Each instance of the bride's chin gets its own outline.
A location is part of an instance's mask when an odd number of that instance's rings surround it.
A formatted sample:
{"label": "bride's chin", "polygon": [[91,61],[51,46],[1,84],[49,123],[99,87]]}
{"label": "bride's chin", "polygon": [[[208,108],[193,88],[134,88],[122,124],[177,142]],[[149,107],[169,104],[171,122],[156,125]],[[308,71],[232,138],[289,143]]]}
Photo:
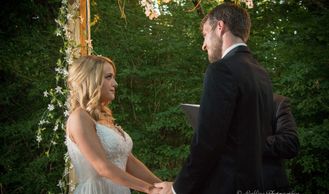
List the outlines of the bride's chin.
{"label": "bride's chin", "polygon": [[115,96],[110,96],[106,99],[101,100],[101,104],[106,106],[107,105],[111,103],[115,98]]}
{"label": "bride's chin", "polygon": [[102,106],[106,106],[110,104],[112,102],[109,100],[105,100],[107,101],[102,101],[101,104]]}

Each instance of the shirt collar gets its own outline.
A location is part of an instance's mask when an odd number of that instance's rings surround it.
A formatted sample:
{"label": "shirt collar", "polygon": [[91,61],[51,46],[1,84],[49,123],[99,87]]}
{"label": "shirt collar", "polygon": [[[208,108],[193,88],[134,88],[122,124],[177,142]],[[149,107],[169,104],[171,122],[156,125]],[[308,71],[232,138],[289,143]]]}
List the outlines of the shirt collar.
{"label": "shirt collar", "polygon": [[222,56],[223,59],[225,55],[235,48],[239,46],[248,46],[244,43],[237,43],[230,46],[230,47],[226,49]]}

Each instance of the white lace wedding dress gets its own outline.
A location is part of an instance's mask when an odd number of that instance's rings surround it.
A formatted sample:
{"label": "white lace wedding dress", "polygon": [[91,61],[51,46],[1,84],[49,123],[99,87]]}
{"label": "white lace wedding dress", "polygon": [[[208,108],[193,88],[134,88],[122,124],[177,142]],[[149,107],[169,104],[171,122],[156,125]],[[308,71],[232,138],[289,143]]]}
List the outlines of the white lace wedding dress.
{"label": "white lace wedding dress", "polygon": [[[74,191],[74,194],[130,194],[130,189],[126,187],[111,182],[111,180],[101,177],[90,164],[81,153],[79,149],[75,143],[68,137],[66,137],[66,143],[68,150],[68,152],[75,170],[78,180],[78,184]],[[124,137],[116,132],[112,129],[104,125],[96,123],[96,129],[97,133],[106,152],[108,159],[114,164],[123,170],[125,170],[128,156],[131,151],[132,147],[132,141],[129,135],[124,132]]]}

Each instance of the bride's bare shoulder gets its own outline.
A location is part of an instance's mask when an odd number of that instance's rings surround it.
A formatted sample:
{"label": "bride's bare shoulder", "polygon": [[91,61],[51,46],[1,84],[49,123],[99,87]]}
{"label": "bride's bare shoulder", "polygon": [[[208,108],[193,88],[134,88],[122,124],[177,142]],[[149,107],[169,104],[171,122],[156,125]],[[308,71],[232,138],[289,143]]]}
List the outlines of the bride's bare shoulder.
{"label": "bride's bare shoulder", "polygon": [[70,114],[67,121],[66,126],[67,129],[74,130],[79,129],[79,130],[89,126],[94,126],[94,121],[88,113],[84,110],[80,108],[77,108],[77,109],[70,113]]}
{"label": "bride's bare shoulder", "polygon": [[87,112],[81,108],[78,108],[76,109],[70,113],[68,118],[67,123],[69,123],[75,121],[83,120],[87,119],[91,119]]}

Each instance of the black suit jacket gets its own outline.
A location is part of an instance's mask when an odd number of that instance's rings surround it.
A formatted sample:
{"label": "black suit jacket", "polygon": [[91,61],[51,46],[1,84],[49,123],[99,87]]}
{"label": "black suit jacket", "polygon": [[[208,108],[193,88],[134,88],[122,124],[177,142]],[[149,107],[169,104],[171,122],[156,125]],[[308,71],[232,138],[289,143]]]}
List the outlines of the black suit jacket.
{"label": "black suit jacket", "polygon": [[273,117],[273,134],[267,138],[266,144],[264,152],[264,170],[263,168],[264,176],[264,185],[266,190],[273,190],[277,192],[288,192],[290,191],[288,179],[285,171],[283,159],[289,159],[297,156],[299,148],[299,142],[297,132],[297,127],[293,116],[290,107],[289,99],[283,96],[274,94],[273,97],[274,102],[273,104],[274,108]]}
{"label": "black suit jacket", "polygon": [[266,137],[272,134],[272,128],[271,124],[273,107],[273,99],[271,82],[267,73],[252,56],[248,48],[244,46],[239,46],[230,51],[224,58],[212,64],[209,64],[205,75],[203,92],[200,105],[198,127],[194,134],[190,149],[190,153],[186,162],[176,179],[173,186],[177,194],[189,193],[208,194],[227,194],[250,190],[263,190],[262,155]]}

